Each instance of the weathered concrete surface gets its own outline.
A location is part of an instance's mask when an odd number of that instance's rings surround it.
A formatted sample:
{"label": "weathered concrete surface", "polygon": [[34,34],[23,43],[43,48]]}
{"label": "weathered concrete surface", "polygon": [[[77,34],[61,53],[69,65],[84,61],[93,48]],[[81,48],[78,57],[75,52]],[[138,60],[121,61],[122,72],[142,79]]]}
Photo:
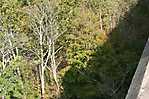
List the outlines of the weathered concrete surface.
{"label": "weathered concrete surface", "polygon": [[149,99],[149,38],[147,42],[144,50],[139,63],[136,71],[131,83],[130,87],[128,91],[128,93],[125,99]]}

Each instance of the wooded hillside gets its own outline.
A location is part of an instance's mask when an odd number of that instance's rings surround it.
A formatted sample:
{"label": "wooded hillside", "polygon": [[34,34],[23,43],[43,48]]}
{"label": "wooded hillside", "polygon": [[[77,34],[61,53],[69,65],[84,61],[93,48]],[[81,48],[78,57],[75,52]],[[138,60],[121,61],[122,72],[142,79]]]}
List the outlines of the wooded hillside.
{"label": "wooded hillside", "polygon": [[8,99],[125,99],[130,83],[140,58],[142,52],[148,37],[149,25],[149,9],[148,0],[0,0],[0,97]]}

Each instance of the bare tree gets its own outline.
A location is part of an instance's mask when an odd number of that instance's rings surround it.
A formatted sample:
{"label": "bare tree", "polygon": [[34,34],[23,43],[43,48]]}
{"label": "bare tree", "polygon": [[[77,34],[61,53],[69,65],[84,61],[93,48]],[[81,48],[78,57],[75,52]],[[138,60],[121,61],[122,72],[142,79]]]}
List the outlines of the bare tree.
{"label": "bare tree", "polygon": [[47,0],[47,1],[42,2],[31,7],[28,11],[31,20],[30,22],[31,30],[33,31],[33,35],[34,35],[36,39],[34,47],[32,48],[32,52],[37,56],[40,61],[39,72],[40,83],[41,89],[41,97],[42,99],[44,98],[45,90],[45,84],[44,73],[46,69],[49,69],[51,73],[53,76],[53,78],[57,87],[57,91],[59,92],[59,85],[57,75],[57,70],[59,63],[60,65],[61,58],[57,56],[57,52],[59,52],[59,51],[62,47],[56,45],[57,39],[64,33],[59,33],[59,27],[57,23],[57,18],[56,13],[54,9],[54,7],[55,3]]}
{"label": "bare tree", "polygon": [[18,48],[16,45],[15,47],[14,40],[16,34],[17,34],[15,30],[14,30],[12,25],[11,22],[9,22],[10,21],[12,21],[8,19],[8,20],[8,24],[4,24],[4,21],[2,17],[0,19],[0,35],[1,33],[0,38],[0,56],[2,63],[2,68],[3,66],[2,70],[4,70],[6,67],[7,66],[9,65],[9,62],[17,56],[18,56]]}

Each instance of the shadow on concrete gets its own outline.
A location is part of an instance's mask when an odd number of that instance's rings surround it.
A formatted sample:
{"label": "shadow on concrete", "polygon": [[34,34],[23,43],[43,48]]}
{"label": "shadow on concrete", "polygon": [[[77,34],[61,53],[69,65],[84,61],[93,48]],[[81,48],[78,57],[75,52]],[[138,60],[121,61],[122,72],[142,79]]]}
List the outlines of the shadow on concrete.
{"label": "shadow on concrete", "polygon": [[[139,61],[146,42],[148,37],[149,27],[149,1],[147,0],[139,0],[137,5],[131,9],[119,23],[111,32],[108,37],[109,38],[104,45],[100,46],[98,46],[94,55],[93,54],[93,58],[88,61],[87,68],[80,68],[80,69],[73,67],[68,71],[66,73],[63,79],[64,94],[63,92],[62,95],[61,99],[125,99],[128,89],[135,71]],[[140,76],[139,82],[141,84],[144,73],[143,72]],[[143,57],[148,57],[149,53],[145,53]],[[136,94],[137,92],[139,90],[136,90]],[[142,70],[145,70],[145,66],[144,69]]]}

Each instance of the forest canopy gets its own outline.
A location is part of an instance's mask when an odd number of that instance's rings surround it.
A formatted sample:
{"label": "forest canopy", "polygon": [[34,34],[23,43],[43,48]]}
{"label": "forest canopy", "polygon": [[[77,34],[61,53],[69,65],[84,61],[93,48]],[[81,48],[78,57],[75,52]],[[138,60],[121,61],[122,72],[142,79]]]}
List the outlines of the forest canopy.
{"label": "forest canopy", "polygon": [[148,35],[149,23],[148,15],[149,8],[145,0],[0,0],[0,97],[8,99],[125,99],[130,83],[138,63]]}

